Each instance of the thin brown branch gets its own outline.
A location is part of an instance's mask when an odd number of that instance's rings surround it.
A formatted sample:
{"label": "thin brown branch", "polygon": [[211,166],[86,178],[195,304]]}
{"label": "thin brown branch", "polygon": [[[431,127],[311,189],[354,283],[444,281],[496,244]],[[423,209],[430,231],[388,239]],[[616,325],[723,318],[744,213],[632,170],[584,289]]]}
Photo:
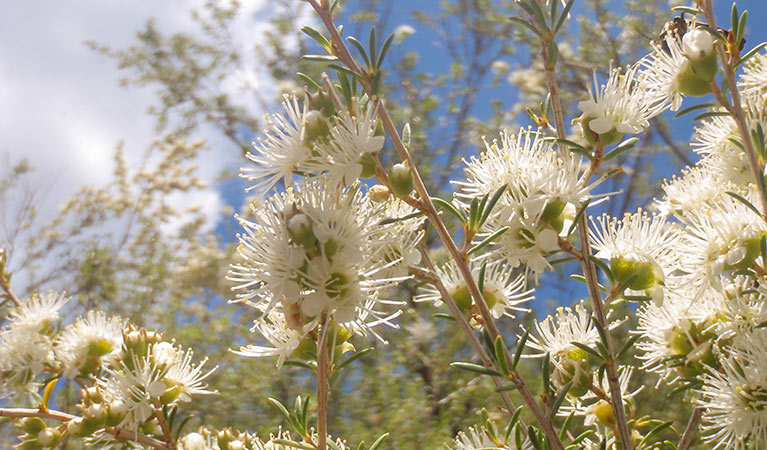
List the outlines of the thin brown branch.
{"label": "thin brown branch", "polygon": [[696,433],[702,417],[703,409],[701,408],[695,408],[692,413],[689,420],[687,425],[683,433],[677,446],[677,450],[687,450],[692,444],[695,438]]}
{"label": "thin brown branch", "polygon": [[158,422],[162,430],[164,439],[167,445],[170,450],[176,450],[177,448],[175,441],[172,436],[172,434],[164,415],[161,406],[159,402],[154,405],[155,407],[153,411],[154,415]]}
{"label": "thin brown branch", "polygon": [[316,389],[318,406],[317,419],[318,440],[317,445],[318,450],[327,450],[327,433],[328,402],[329,386],[328,382],[329,374],[329,361],[327,337],[328,333],[327,326],[323,325],[317,345],[317,364],[318,362]]}

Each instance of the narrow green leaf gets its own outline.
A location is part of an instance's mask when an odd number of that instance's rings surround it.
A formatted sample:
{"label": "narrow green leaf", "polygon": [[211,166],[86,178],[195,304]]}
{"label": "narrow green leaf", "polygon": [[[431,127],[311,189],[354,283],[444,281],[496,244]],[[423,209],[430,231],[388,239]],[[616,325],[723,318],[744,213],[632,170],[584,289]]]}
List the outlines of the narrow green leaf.
{"label": "narrow green leaf", "polygon": [[642,448],[645,444],[650,442],[654,437],[667,428],[673,425],[673,422],[665,422],[655,427],[649,431],[639,443],[637,447]]}
{"label": "narrow green leaf", "polygon": [[[567,393],[571,387],[574,380],[571,380],[563,386],[559,391],[552,404],[551,410],[549,413],[549,417],[551,421],[554,418],[564,400]],[[569,419],[572,415],[568,417]]]}
{"label": "narrow green leaf", "polygon": [[508,362],[506,358],[505,346],[502,338],[499,334],[495,339],[495,343],[494,347],[496,359],[498,363],[499,368],[502,370],[503,374],[509,374],[509,369]]}
{"label": "narrow green leaf", "polygon": [[338,72],[343,72],[343,73],[361,81],[365,80],[364,79],[361,75],[348,68],[345,66],[338,64],[328,64],[328,68],[334,69]]}
{"label": "narrow green leaf", "polygon": [[737,30],[736,38],[735,42],[738,43],[740,42],[744,35],[746,23],[747,22],[748,12],[747,10],[744,10],[740,17]]}
{"label": "narrow green leaf", "polygon": [[539,450],[543,450],[538,439],[538,436],[535,429],[531,424],[529,427],[528,425],[528,436],[529,440],[535,449]]}
{"label": "narrow green leaf", "polygon": [[542,30],[548,30],[548,24],[546,20],[545,15],[538,2],[533,0],[528,3],[533,11],[533,14]]}
{"label": "narrow green leaf", "polygon": [[767,45],[767,42],[763,42],[758,45],[743,56],[739,60],[735,65],[735,68],[746,62],[753,57],[756,53]]}
{"label": "narrow green leaf", "polygon": [[472,200],[470,204],[469,221],[469,229],[476,232],[477,228],[476,226],[478,219],[479,199],[475,197]]}
{"label": "narrow green leaf", "polygon": [[506,190],[508,184],[504,184],[504,185],[497,189],[486,205],[483,211],[479,224],[480,228],[484,224],[490,215],[493,209],[503,194]]}
{"label": "narrow green leaf", "polygon": [[593,320],[594,325],[597,330],[598,334],[599,332],[601,342],[606,346],[607,346],[608,339],[607,336],[607,332],[601,323],[597,320]]}
{"label": "narrow green leaf", "polygon": [[[368,45],[370,60],[371,63],[375,64],[378,58],[377,53],[378,49],[377,47],[375,26],[370,28]],[[370,68],[373,69],[372,65]]]}
{"label": "narrow green leaf", "polygon": [[331,47],[330,43],[326,37],[319,31],[310,26],[302,26],[301,31],[308,35],[318,43],[325,49],[329,51]]}
{"label": "narrow green leaf", "polygon": [[370,450],[377,450],[389,436],[389,433],[385,433],[382,435],[371,445]]}
{"label": "narrow green leaf", "polygon": [[544,37],[543,36],[541,32],[531,23],[521,18],[512,16],[508,19],[515,23],[519,24],[527,28],[535,34],[540,38]]}
{"label": "narrow green leaf", "polygon": [[602,260],[593,255],[589,255],[588,258],[597,266],[598,266],[607,277],[613,284],[615,281],[614,277],[608,265]]}
{"label": "narrow green leaf", "polygon": [[608,161],[618,156],[635,147],[636,143],[640,140],[636,137],[631,138],[626,140],[621,143],[611,151],[605,155],[603,161]]}
{"label": "narrow green leaf", "polygon": [[477,282],[479,291],[484,293],[484,284],[485,276],[487,265],[487,261],[484,261],[482,265],[479,272]]}
{"label": "narrow green leaf", "polygon": [[737,200],[743,204],[756,214],[758,217],[762,218],[762,215],[758,209],[751,203],[746,199],[738,194],[730,191],[724,192],[731,197]]}
{"label": "narrow green leaf", "polygon": [[270,397],[269,396],[268,400],[274,407],[278,409],[278,411],[282,414],[285,419],[292,422],[292,419],[290,414],[286,408],[285,407],[280,401],[274,398]]}
{"label": "narrow green leaf", "polygon": [[478,244],[474,247],[468,251],[467,255],[471,255],[475,253],[486,246],[491,243],[498,238],[503,234],[511,228],[508,226],[506,226],[496,231],[484,239]]}
{"label": "narrow green leaf", "polygon": [[464,224],[466,224],[466,219],[452,203],[437,197],[432,197],[431,200],[433,203],[440,206],[456,217]]}
{"label": "narrow green leaf", "polygon": [[515,390],[519,387],[516,384],[512,383],[513,384],[509,384],[497,387],[494,392],[503,392]]}
{"label": "narrow green leaf", "polygon": [[312,79],[307,75],[301,72],[297,72],[296,75],[300,78],[312,89],[316,91],[318,91],[321,89],[319,85]]}
{"label": "narrow green leaf", "polygon": [[380,71],[386,56],[387,55],[393,41],[394,35],[392,32],[387,38],[384,42],[381,49],[378,59],[375,66],[375,70]]}
{"label": "narrow green leaf", "polygon": [[629,349],[633,347],[636,342],[638,341],[641,336],[642,335],[634,335],[628,340],[616,355],[616,360],[620,359]]}
{"label": "narrow green leaf", "polygon": [[371,64],[370,65],[370,60],[363,44],[359,40],[352,36],[345,38],[355,47],[362,57],[365,62],[366,67],[370,68]]}
{"label": "narrow green leaf", "polygon": [[403,126],[401,139],[402,141],[404,146],[409,150],[411,149],[411,128],[409,122]]}
{"label": "narrow green leaf", "polygon": [[574,3],[574,0],[569,0],[562,12],[554,28],[554,34],[557,34],[567,18],[572,7]]}
{"label": "narrow green leaf", "polygon": [[596,350],[580,342],[574,341],[572,341],[571,344],[584,351],[593,356],[599,360],[603,360],[603,356]]}
{"label": "narrow green leaf", "polygon": [[701,114],[692,119],[693,121],[697,121],[708,118],[715,117],[722,117],[731,115],[728,112],[724,111],[709,111]]}
{"label": "narrow green leaf", "polygon": [[673,117],[678,118],[691,112],[703,109],[711,108],[719,106],[718,104],[714,103],[703,103],[695,105],[679,110]]}
{"label": "narrow green leaf", "polygon": [[572,234],[581,218],[587,209],[590,203],[590,199],[585,201],[583,205],[577,211],[572,223],[569,228],[567,234],[568,238]]}
{"label": "narrow green leaf", "polygon": [[364,356],[373,351],[374,347],[370,347],[363,349],[356,352],[345,360],[337,365],[336,370],[341,369],[351,364],[359,359]]}
{"label": "narrow green leaf", "polygon": [[515,371],[521,357],[523,353],[525,344],[529,337],[530,330],[528,328],[524,334],[518,341],[511,368],[511,371]]}
{"label": "narrow green leaf", "polygon": [[545,394],[550,394],[551,390],[551,382],[550,378],[551,370],[551,365],[550,354],[551,353],[547,352],[542,362],[542,383],[544,390]]}
{"label": "narrow green leaf", "polygon": [[678,6],[671,8],[672,11],[683,12],[693,15],[702,15],[703,13],[699,9],[691,7],[685,6]]}
{"label": "narrow green leaf", "polygon": [[327,62],[332,61],[336,61],[339,59],[335,56],[329,55],[304,55],[301,59],[312,61]]}
{"label": "narrow green leaf", "polygon": [[[560,440],[564,440],[567,435],[567,432],[574,416],[574,411],[572,411],[565,419],[560,429],[559,436]],[[565,386],[569,389],[571,387],[571,383],[567,383],[569,384]]]}
{"label": "narrow green leaf", "polygon": [[435,313],[430,316],[433,318],[445,319],[447,320],[456,321],[455,317],[452,316],[452,315],[444,313]]}
{"label": "narrow green leaf", "polygon": [[483,366],[471,363],[465,362],[454,362],[450,364],[453,367],[461,369],[467,371],[483,375],[494,376],[501,376],[500,373],[492,369],[487,368]]}
{"label": "narrow green leaf", "polygon": [[731,30],[736,31],[738,28],[738,18],[739,20],[738,10],[735,2],[733,2],[731,9]]}
{"label": "narrow green leaf", "polygon": [[288,439],[283,439],[279,438],[277,439],[273,439],[274,443],[286,446],[290,448],[295,448],[303,450],[316,450],[315,446],[308,444],[296,442]]}

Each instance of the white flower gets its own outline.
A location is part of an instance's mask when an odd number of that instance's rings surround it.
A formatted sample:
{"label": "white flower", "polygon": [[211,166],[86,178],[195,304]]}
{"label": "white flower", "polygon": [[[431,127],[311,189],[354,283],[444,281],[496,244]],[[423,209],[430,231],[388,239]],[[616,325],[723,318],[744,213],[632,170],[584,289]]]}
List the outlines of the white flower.
{"label": "white flower", "polygon": [[274,114],[271,118],[267,118],[267,127],[264,131],[264,139],[260,138],[253,145],[255,152],[247,154],[247,158],[256,163],[256,168],[242,168],[241,176],[256,183],[249,189],[254,189],[260,193],[266,192],[282,179],[286,185],[290,184],[293,173],[312,155],[312,149],[305,141],[305,116],[308,112],[306,102],[300,107],[297,95],[284,95],[283,105],[286,116],[279,114]]}
{"label": "white flower", "polygon": [[415,28],[410,25],[406,24],[402,24],[395,28],[393,33],[394,37],[394,41],[399,44],[412,35],[416,32]]}
{"label": "white flower", "polygon": [[722,361],[722,371],[711,370],[703,379],[703,386],[696,404],[704,409],[702,429],[705,441],[717,448],[732,448],[736,449],[761,448],[767,445],[767,377],[767,342],[764,338],[764,334],[760,334],[758,338],[745,348],[733,349],[729,356]]}
{"label": "white flower", "polygon": [[474,198],[478,200],[487,195],[491,196],[505,184],[506,189],[477,239],[482,239],[504,227],[510,227],[491,248],[490,252],[499,258],[505,258],[512,267],[524,264],[537,275],[550,266],[545,258],[549,253],[558,250],[558,233],[563,230],[569,213],[592,197],[588,192],[602,180],[588,182],[584,167],[579,158],[561,159],[551,142],[538,133],[523,129],[516,137],[505,132],[500,135],[501,141],[485,142],[486,151],[466,162],[466,181],[455,182],[461,189],[455,196],[466,209]]}
{"label": "white flower", "polygon": [[102,312],[89,311],[84,319],[79,317],[75,323],[66,327],[57,340],[55,350],[57,359],[62,362],[65,377],[73,378],[80,374],[86,375],[95,373],[101,366],[103,360],[108,360],[110,356],[119,350],[123,340],[122,335],[122,329],[125,323],[123,319],[114,316],[109,318]]}
{"label": "white flower", "polygon": [[398,220],[385,227],[379,227],[375,229],[371,238],[371,244],[375,247],[379,247],[374,252],[377,260],[374,264],[382,267],[381,272],[377,275],[383,278],[400,278],[408,275],[410,267],[414,267],[421,262],[421,253],[417,247],[424,235],[423,226],[426,219],[424,215],[417,215],[417,211],[411,206],[401,200],[391,197],[379,206],[372,203],[365,207],[373,212],[379,223],[384,220],[401,219],[407,217],[412,217],[407,220]]}
{"label": "white flower", "polygon": [[59,311],[70,299],[62,294],[51,292],[40,294],[33,294],[20,306],[11,310],[9,317],[12,327],[16,327],[23,328],[31,332],[42,333],[46,334],[51,332],[56,323],[59,319]]}
{"label": "white flower", "polygon": [[455,450],[528,450],[533,448],[528,439],[526,437],[521,448],[510,440],[507,442],[496,441],[492,439],[488,430],[483,427],[479,428],[469,427],[466,432],[460,431],[456,436],[453,445],[448,445],[448,449]]}
{"label": "white flower", "polygon": [[640,89],[646,91],[649,108],[658,114],[670,106],[672,111],[678,110],[682,102],[682,94],[679,88],[679,76],[688,69],[690,62],[684,55],[678,37],[673,33],[664,37],[665,49],[658,44],[654,44],[654,52],[638,62],[644,69],[641,76]]}
{"label": "white flower", "polygon": [[359,178],[362,173],[363,167],[362,159],[381,150],[384,144],[385,137],[375,135],[377,118],[376,113],[377,102],[368,102],[366,110],[362,112],[356,98],[352,107],[353,114],[344,109],[335,120],[335,124],[331,130],[329,139],[318,142],[313,146],[317,155],[308,160],[302,167],[305,171],[318,173],[327,173],[329,182],[333,185],[349,186]]}
{"label": "white flower", "polygon": [[645,92],[638,88],[637,77],[639,66],[631,66],[625,73],[618,69],[611,69],[607,83],[597,90],[598,84],[594,73],[594,89],[595,93],[589,90],[589,100],[579,102],[578,106],[583,113],[582,119],[584,128],[588,127],[592,132],[600,135],[612,132],[625,133],[639,133],[649,126],[648,119],[657,114],[657,112],[649,109],[650,105],[644,100]]}
{"label": "white flower", "polygon": [[[329,187],[320,180],[309,180],[304,184],[273,196],[254,212],[253,221],[240,220],[247,233],[240,237],[239,253],[242,263],[232,266],[228,279],[236,282],[237,300],[256,308],[263,315],[274,310],[284,315],[286,327],[300,331],[302,336],[316,327],[322,318],[331,318],[359,333],[366,333],[374,324],[387,323],[400,312],[385,314],[375,310],[376,306],[384,301],[380,299],[381,292],[407,277],[391,278],[387,271],[396,261],[385,261],[384,248],[378,241],[382,228],[393,225],[380,224],[375,204],[364,199],[362,193],[356,189],[340,190]],[[299,214],[303,215],[300,226],[290,227],[290,220]],[[280,336],[270,340],[277,342],[289,342]],[[275,327],[265,326],[256,330],[269,331]]]}
{"label": "white flower", "polygon": [[3,329],[0,333],[0,398],[12,396],[19,393],[28,393],[36,391],[39,387],[35,380],[48,364],[53,363],[53,353],[50,339],[46,336],[24,327],[10,327]]}
{"label": "white flower", "polygon": [[767,54],[763,53],[756,53],[744,66],[743,72],[738,81],[738,87],[741,93],[749,96],[753,95],[757,99],[764,105],[765,100],[767,100]]}
{"label": "white flower", "polygon": [[[525,290],[525,277],[519,274],[515,275],[512,268],[505,264],[498,262],[491,262],[487,264],[482,285],[482,293],[488,307],[495,318],[499,318],[503,316],[514,317],[514,311],[528,311],[528,309],[520,307],[520,305],[533,299],[532,290]],[[440,268],[437,275],[452,298],[461,310],[469,311],[473,314],[480,314],[474,303],[464,279],[453,260]],[[415,301],[432,301],[438,306],[443,302],[442,296],[435,287],[424,287],[422,293],[415,297]],[[471,260],[470,265],[475,282],[479,284],[479,278],[483,264],[478,260]]]}
{"label": "white flower", "polygon": [[538,352],[527,356],[542,357],[548,353],[555,357],[563,357],[573,352],[579,353],[583,351],[571,343],[576,342],[593,348],[599,339],[599,334],[593,323],[590,313],[581,301],[575,305],[574,309],[558,307],[555,315],[549,315],[541,323],[536,320],[534,326],[537,336],[531,334],[525,346]]}
{"label": "white flower", "polygon": [[257,331],[262,336],[266,339],[271,346],[250,345],[241,347],[239,351],[233,351],[233,353],[243,356],[250,357],[257,357],[278,356],[277,365],[279,367],[292,355],[301,342],[304,334],[303,330],[296,330],[287,326],[284,314],[272,311],[263,318],[254,323],[253,331]]}
{"label": "white flower", "polygon": [[682,171],[682,177],[675,176],[670,180],[664,180],[663,189],[665,194],[662,200],[656,201],[656,206],[663,215],[682,214],[686,211],[704,207],[720,196],[727,190],[737,190],[737,188],[720,175],[715,173],[711,168],[699,165]]}
{"label": "white flower", "polygon": [[200,363],[196,365],[192,363],[193,353],[190,349],[185,352],[176,351],[177,358],[167,372],[163,380],[167,387],[167,392],[173,396],[177,396],[178,400],[184,402],[191,402],[191,395],[207,395],[217,393],[214,391],[206,390],[207,386],[204,382],[217,368],[217,366],[206,372],[203,372],[203,367],[207,361],[207,358],[203,359]]}
{"label": "white flower", "polygon": [[209,444],[208,440],[200,434],[196,432],[193,432],[188,434],[181,439],[181,443],[184,450],[208,450],[212,448]]}

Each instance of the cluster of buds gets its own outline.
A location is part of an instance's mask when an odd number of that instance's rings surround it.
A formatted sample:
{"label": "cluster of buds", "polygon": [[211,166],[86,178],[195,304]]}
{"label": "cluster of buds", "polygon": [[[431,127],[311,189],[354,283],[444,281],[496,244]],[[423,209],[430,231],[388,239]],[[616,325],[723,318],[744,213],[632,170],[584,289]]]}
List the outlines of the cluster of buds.
{"label": "cluster of buds", "polygon": [[[260,450],[265,448],[262,441],[255,435],[245,432],[240,432],[231,428],[222,429],[218,431],[202,428],[195,432],[189,433],[180,440],[184,450]],[[275,448],[271,446],[267,448]]]}
{"label": "cluster of buds", "polygon": [[56,446],[62,435],[62,431],[60,428],[50,427],[41,418],[35,417],[29,417],[20,421],[15,425],[24,433],[17,438],[21,441],[15,448],[22,450],[41,450],[44,448],[52,448]]}

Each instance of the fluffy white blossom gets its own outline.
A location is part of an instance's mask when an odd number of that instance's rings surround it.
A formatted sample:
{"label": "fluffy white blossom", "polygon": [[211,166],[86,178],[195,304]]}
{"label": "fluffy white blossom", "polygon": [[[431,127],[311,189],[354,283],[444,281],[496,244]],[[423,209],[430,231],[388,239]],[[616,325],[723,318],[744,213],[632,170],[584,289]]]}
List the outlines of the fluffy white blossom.
{"label": "fluffy white blossom", "polygon": [[42,333],[46,334],[53,332],[52,328],[60,318],[59,313],[62,307],[71,299],[62,294],[51,292],[48,293],[34,294],[27,299],[18,307],[11,310],[9,317],[12,327],[23,328],[31,332]]}
{"label": "fluffy white blossom", "polygon": [[679,84],[679,79],[683,73],[689,69],[689,60],[684,56],[679,39],[673,34],[665,36],[661,41],[666,45],[654,44],[654,52],[642,59],[639,63],[643,68],[641,84],[641,89],[647,93],[647,97],[651,110],[660,111],[670,107],[674,111],[678,110],[682,103],[682,94]]}
{"label": "fluffy white blossom", "polygon": [[526,437],[521,447],[518,447],[515,443],[497,440],[492,438],[490,433],[485,427],[469,427],[467,431],[460,431],[456,436],[453,444],[446,447],[450,450],[529,450],[533,448],[528,439]]}
{"label": "fluffy white blossom", "polygon": [[64,375],[70,378],[80,375],[92,374],[100,368],[103,359],[108,359],[113,354],[119,350],[123,340],[122,331],[125,321],[118,317],[108,317],[102,312],[89,311],[85,318],[78,318],[75,323],[66,327],[58,338],[55,347],[56,357],[63,364]]}
{"label": "fluffy white blossom", "polygon": [[756,53],[743,67],[743,72],[738,81],[738,87],[741,93],[748,95],[752,95],[761,100],[762,107],[767,99],[767,54],[763,53]]}

